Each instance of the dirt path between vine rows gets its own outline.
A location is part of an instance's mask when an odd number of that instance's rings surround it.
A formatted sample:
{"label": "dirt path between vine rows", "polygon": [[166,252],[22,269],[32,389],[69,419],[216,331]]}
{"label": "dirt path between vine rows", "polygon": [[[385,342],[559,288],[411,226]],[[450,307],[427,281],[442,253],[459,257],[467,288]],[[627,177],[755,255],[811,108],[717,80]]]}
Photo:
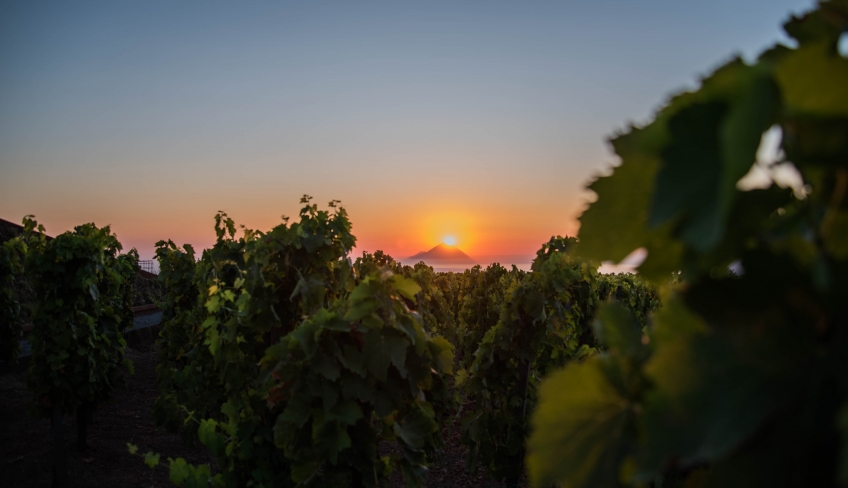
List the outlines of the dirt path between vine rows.
{"label": "dirt path between vine rows", "polygon": [[[157,395],[155,380],[156,349],[152,345],[127,349],[127,357],[133,361],[135,373],[128,381],[128,389],[116,392],[115,401],[98,406],[88,430],[89,450],[82,452],[76,450],[76,418],[71,415],[64,416],[70,486],[74,488],[115,487],[145,488],[173,486],[168,479],[168,470],[164,468],[152,470],[145,465],[140,457],[130,455],[126,446],[128,442],[138,445],[140,453],[151,451],[161,453],[163,460],[169,457],[183,457],[194,463],[207,463],[213,461],[203,447],[187,447],[178,436],[156,428],[151,411],[152,404]],[[53,461],[52,437],[49,420],[32,416],[28,411],[32,396],[26,388],[23,368],[19,366],[0,373],[0,461],[3,473],[0,485],[14,487],[50,487]]]}
{"label": "dirt path between vine rows", "polygon": [[[93,421],[88,430],[89,451],[76,451],[76,419],[70,415],[65,416],[65,433],[70,484],[72,488],[134,488],[171,487],[167,469],[163,466],[151,471],[139,457],[129,455],[126,445],[128,441],[137,445],[141,454],[150,451],[161,453],[163,462],[168,457],[183,457],[193,464],[207,463],[216,464],[203,446],[187,447],[180,437],[156,428],[151,410],[157,392],[155,381],[156,346],[141,346],[127,348],[127,357],[133,361],[136,374],[129,379],[127,389],[117,391],[113,402],[100,405],[93,415]],[[48,419],[35,417],[29,413],[31,393],[26,389],[24,368],[19,365],[0,369],[0,481],[0,485],[6,487],[45,488],[50,486],[53,461],[51,428]],[[444,430],[445,451],[432,465],[428,487],[479,487],[496,488],[504,484],[487,479],[481,474],[472,477],[466,469],[464,458],[465,447],[460,443],[458,426],[452,421]],[[399,476],[393,476],[390,480],[392,488],[404,486]]]}

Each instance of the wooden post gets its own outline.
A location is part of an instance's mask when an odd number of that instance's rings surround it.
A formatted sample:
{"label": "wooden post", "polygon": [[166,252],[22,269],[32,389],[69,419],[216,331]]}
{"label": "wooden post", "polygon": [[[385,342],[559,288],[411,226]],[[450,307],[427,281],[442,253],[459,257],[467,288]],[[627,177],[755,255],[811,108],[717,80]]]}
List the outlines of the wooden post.
{"label": "wooden post", "polygon": [[85,451],[88,449],[87,438],[87,426],[89,422],[90,406],[89,402],[83,401],[77,409],[77,449],[81,451]]}
{"label": "wooden post", "polygon": [[54,450],[53,483],[53,488],[69,488],[65,443],[64,434],[63,415],[61,403],[61,398],[56,387],[52,387],[50,396],[52,411],[51,424],[53,432]]}
{"label": "wooden post", "polygon": [[[527,430],[526,408],[527,404],[527,397],[529,386],[529,375],[532,363],[530,360],[519,361],[518,368],[519,377],[516,386],[516,392],[521,394],[523,400],[521,413],[522,423],[521,427],[522,431],[520,435],[526,436]],[[506,474],[505,479],[506,486],[509,488],[517,488],[521,486],[521,481],[523,474],[523,461],[525,453],[523,449],[513,460],[514,465],[510,472]]]}

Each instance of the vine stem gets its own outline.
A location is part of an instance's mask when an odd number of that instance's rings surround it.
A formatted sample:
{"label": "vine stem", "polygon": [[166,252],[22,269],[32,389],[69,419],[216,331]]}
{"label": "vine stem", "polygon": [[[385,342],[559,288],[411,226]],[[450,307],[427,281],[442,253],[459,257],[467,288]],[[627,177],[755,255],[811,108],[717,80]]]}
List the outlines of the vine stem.
{"label": "vine stem", "polygon": [[87,428],[92,407],[89,401],[83,401],[80,405],[77,410],[77,449],[81,451],[85,451],[88,449],[87,438]]}
{"label": "vine stem", "polygon": [[61,396],[54,385],[51,389],[50,395],[52,410],[52,416],[51,421],[53,433],[54,449],[53,488],[68,488],[69,486],[66,455],[63,423],[64,417],[61,404]]}
{"label": "vine stem", "polygon": [[522,370],[520,374],[523,376],[523,400],[522,419],[526,421],[526,416],[527,396],[529,384],[529,375],[531,363],[528,359]]}

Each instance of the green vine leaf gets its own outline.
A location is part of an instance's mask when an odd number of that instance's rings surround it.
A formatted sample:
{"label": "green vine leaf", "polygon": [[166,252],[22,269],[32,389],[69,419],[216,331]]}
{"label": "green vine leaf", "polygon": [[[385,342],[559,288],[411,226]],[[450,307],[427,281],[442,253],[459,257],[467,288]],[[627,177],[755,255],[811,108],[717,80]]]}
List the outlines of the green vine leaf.
{"label": "green vine leaf", "polygon": [[532,433],[528,442],[527,466],[533,486],[542,487],[557,483],[576,488],[614,485],[619,477],[619,466],[628,450],[630,440],[628,429],[633,420],[633,405],[623,393],[613,379],[619,366],[614,359],[607,357],[592,357],[582,364],[573,364],[556,373],[543,383],[539,393],[540,401],[533,419]]}

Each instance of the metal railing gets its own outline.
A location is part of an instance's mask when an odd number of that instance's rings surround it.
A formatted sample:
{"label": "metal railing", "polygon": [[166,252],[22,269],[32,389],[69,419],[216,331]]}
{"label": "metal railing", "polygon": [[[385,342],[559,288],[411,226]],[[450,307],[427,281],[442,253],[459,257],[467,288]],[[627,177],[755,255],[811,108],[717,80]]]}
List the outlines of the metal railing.
{"label": "metal railing", "polygon": [[139,260],[138,262],[141,270],[154,274],[158,274],[158,266],[155,265],[159,263],[157,263],[153,260]]}

